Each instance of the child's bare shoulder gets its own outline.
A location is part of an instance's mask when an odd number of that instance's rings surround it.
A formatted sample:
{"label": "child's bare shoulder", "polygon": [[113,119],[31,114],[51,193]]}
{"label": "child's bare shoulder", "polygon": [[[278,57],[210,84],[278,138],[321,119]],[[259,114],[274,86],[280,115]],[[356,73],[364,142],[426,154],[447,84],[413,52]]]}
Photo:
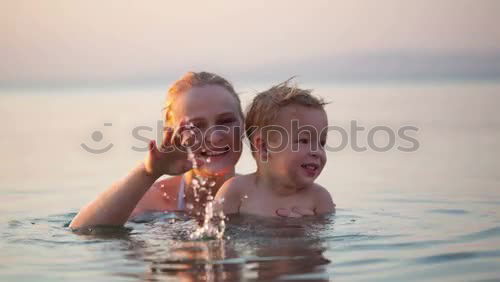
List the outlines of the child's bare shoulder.
{"label": "child's bare shoulder", "polygon": [[313,183],[309,190],[310,192],[316,196],[323,196],[330,195],[329,191],[324,187],[318,184],[314,183]]}
{"label": "child's bare shoulder", "polygon": [[242,175],[240,176],[235,176],[231,178],[225,182],[217,193],[215,199],[215,203],[222,203],[215,206],[216,210],[221,208],[220,206],[222,205],[223,212],[226,214],[231,214],[238,213],[243,195],[245,195],[247,190],[252,182],[252,175]]}
{"label": "child's bare shoulder", "polygon": [[329,191],[324,187],[318,184],[314,183],[310,190],[310,192],[314,199],[316,203],[316,207],[315,210],[316,214],[328,213],[331,212],[335,211],[335,206],[336,206]]}
{"label": "child's bare shoulder", "polygon": [[231,178],[224,183],[220,190],[223,190],[223,193],[227,193],[238,194],[244,193],[254,182],[254,175],[252,174],[248,174],[246,175],[238,175]]}

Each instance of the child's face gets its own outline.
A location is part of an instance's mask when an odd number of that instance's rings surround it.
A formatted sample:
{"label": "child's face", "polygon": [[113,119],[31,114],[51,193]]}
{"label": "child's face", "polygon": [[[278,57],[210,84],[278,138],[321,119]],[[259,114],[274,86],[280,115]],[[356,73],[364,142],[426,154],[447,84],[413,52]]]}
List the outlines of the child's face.
{"label": "child's face", "polygon": [[326,154],[324,148],[326,142],[328,122],[326,112],[322,109],[316,109],[308,107],[296,105],[290,105],[281,109],[275,122],[276,125],[285,129],[280,133],[274,132],[270,134],[268,145],[268,164],[265,166],[269,169],[268,174],[279,180],[279,182],[291,187],[298,188],[303,188],[311,185],[321,172],[326,162]]}

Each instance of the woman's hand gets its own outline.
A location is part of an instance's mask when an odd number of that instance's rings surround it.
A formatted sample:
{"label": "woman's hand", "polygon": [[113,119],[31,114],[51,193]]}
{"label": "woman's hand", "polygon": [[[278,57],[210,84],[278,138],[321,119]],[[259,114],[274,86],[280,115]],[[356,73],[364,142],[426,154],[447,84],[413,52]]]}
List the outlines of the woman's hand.
{"label": "woman's hand", "polygon": [[310,216],[315,215],[315,212],[312,210],[307,209],[298,207],[294,207],[290,209],[284,208],[278,208],[275,212],[278,216],[285,217],[297,217]]}
{"label": "woman's hand", "polygon": [[[195,143],[194,134],[190,133],[189,127],[182,126],[174,132],[174,129],[167,127],[164,132],[163,140],[159,147],[158,147],[154,139],[149,142],[149,149],[146,157],[144,161],[144,165],[147,173],[157,178],[164,174],[173,175],[179,175],[193,168],[192,162],[188,159],[187,146],[193,146]],[[203,164],[202,160],[196,160],[198,166]]]}

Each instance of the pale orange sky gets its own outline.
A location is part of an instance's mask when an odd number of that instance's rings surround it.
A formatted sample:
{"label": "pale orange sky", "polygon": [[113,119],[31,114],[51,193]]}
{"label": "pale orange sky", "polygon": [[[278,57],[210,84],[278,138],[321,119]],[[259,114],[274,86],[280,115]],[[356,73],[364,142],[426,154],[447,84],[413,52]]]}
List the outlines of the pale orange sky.
{"label": "pale orange sky", "polygon": [[393,51],[435,53],[471,53],[476,54],[500,52],[500,1],[429,0],[423,1],[322,1],[92,1],[55,1],[5,1],[0,4],[0,56],[0,81],[49,80],[116,80],[134,77],[146,78],[166,72],[181,73],[187,70],[198,69],[221,70],[227,72],[316,58]]}

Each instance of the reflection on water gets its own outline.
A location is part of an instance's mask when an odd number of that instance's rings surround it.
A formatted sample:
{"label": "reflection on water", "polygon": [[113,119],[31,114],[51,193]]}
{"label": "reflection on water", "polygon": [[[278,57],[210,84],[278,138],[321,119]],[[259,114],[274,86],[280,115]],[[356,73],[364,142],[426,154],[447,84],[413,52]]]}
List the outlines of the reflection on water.
{"label": "reflection on water", "polygon": [[[232,217],[224,238],[220,240],[188,240],[189,234],[185,231],[195,228],[194,221],[185,219],[181,214],[174,222],[171,214],[159,215],[156,219],[149,215],[150,222],[145,226],[137,226],[143,230],[137,231],[141,236],[128,236],[129,243],[126,247],[126,258],[132,261],[147,262],[146,272],[133,274],[137,278],[154,281],[165,277],[183,281],[230,281],[245,280],[268,281],[291,278],[297,275],[301,277],[305,275],[316,281],[327,281],[328,277],[324,267],[331,262],[322,255],[326,247],[316,232],[327,227],[332,228],[333,221],[326,218],[292,219],[287,220],[265,219],[256,217],[244,216]],[[102,236],[108,236],[110,231],[104,228]],[[99,230],[93,230],[93,236],[100,237]],[[131,276],[131,273],[116,273],[120,276]]]}
{"label": "reflection on water", "polygon": [[[444,217],[451,221],[466,221],[467,217],[478,219],[481,215],[471,207],[465,212],[456,212],[457,208],[412,210],[413,217],[406,216],[403,210],[395,208],[389,211],[357,210],[339,209],[335,215],[319,218],[268,219],[249,216],[230,217],[224,239],[189,240],[189,235],[197,226],[197,222],[181,213],[152,213],[127,224],[125,228],[98,227],[71,232],[67,226],[76,213],[49,216],[44,218],[29,218],[10,221],[1,228],[0,280],[72,281],[109,281],[118,280],[147,281],[254,281],[297,280],[317,281],[340,280],[419,280],[454,281],[459,278],[467,280],[490,279],[498,276],[497,266],[500,258],[500,226],[489,227],[472,232],[446,233],[448,226],[442,224]],[[440,223],[439,229],[442,237],[425,236],[425,224],[433,220]],[[437,218],[425,218],[425,213]],[[491,208],[498,209],[498,204],[492,204]],[[398,220],[397,227],[390,223]]]}

